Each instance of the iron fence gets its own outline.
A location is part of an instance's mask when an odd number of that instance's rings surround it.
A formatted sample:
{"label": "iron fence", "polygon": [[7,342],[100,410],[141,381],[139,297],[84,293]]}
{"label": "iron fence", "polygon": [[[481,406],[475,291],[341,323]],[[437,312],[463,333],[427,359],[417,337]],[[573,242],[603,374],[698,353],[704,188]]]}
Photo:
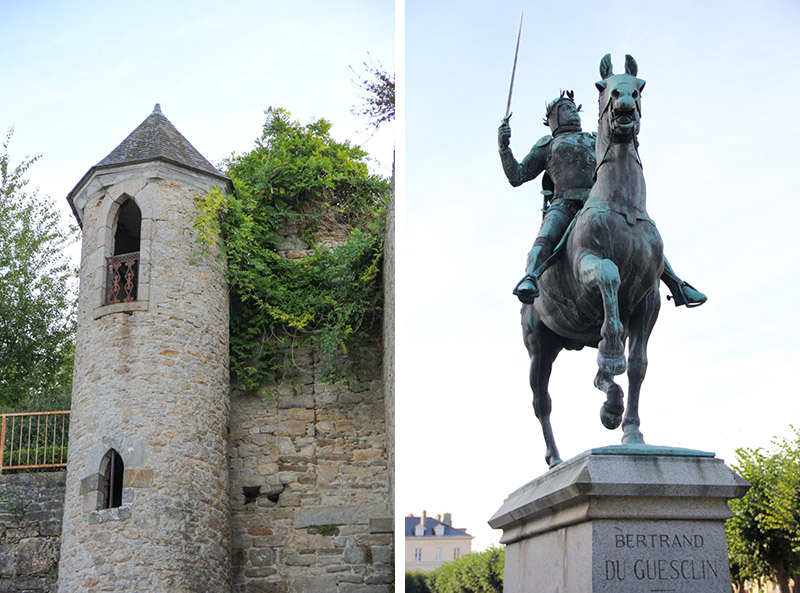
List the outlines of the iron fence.
{"label": "iron fence", "polygon": [[69,411],[52,411],[6,414],[0,414],[0,475],[4,470],[19,469],[50,468],[65,467],[67,462],[67,449],[69,422]]}

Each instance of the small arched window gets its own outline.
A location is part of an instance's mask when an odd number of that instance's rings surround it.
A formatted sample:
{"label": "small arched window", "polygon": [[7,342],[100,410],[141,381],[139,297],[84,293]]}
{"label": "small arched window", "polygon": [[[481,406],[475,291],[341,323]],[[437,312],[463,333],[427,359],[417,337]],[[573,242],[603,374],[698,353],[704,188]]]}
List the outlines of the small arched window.
{"label": "small arched window", "polygon": [[101,481],[100,485],[101,493],[99,500],[101,509],[107,509],[121,506],[122,502],[122,497],[124,465],[121,455],[115,449],[111,448],[106,454],[102,460],[100,469]]}
{"label": "small arched window", "polygon": [[137,300],[137,293],[140,257],[141,229],[142,220],[141,211],[133,199],[128,198],[119,209],[114,226],[114,245],[113,254],[109,257],[107,266],[108,270],[107,277],[106,304],[114,304],[122,302],[132,302]]}

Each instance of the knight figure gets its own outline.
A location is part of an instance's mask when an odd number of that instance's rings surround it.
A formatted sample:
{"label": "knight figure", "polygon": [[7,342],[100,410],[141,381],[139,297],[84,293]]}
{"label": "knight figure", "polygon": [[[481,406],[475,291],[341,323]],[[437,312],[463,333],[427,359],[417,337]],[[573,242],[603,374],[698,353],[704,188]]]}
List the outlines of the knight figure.
{"label": "knight figure", "polygon": [[[596,166],[595,144],[596,134],[581,131],[580,105],[576,106],[573,91],[566,91],[547,105],[544,123],[552,133],[541,138],[520,163],[516,160],[510,148],[511,131],[508,117],[503,119],[498,131],[499,152],[504,172],[511,185],[515,187],[534,179],[544,172],[542,182],[544,199],[543,218],[540,230],[529,254],[526,274],[512,291],[521,302],[531,304],[539,294],[539,278],[548,265],[549,259],[572,221],[583,206],[591,190]],[[677,276],[665,258],[665,266],[661,279],[669,289],[676,306],[696,307],[705,302],[707,297]]]}

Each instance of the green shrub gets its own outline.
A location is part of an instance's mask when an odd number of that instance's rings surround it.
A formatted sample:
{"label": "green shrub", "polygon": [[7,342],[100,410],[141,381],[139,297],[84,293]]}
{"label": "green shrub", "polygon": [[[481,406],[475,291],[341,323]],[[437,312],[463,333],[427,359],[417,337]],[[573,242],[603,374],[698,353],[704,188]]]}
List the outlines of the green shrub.
{"label": "green shrub", "polygon": [[[223,170],[232,179],[236,193],[229,196],[214,188],[199,201],[200,214],[195,224],[201,244],[220,248],[226,265],[231,297],[230,365],[235,376],[249,390],[256,390],[263,381],[290,367],[298,367],[293,354],[298,347],[313,347],[322,362],[323,380],[345,380],[353,375],[359,345],[373,338],[382,318],[382,294],[383,216],[390,189],[389,181],[369,173],[366,163],[368,154],[357,146],[335,141],[330,134],[331,124],[323,119],[304,125],[292,120],[286,110],[269,108],[261,138],[251,152],[225,160]],[[282,240],[281,230],[291,225],[314,250],[309,256],[290,259],[277,253]],[[350,234],[345,243],[332,249],[317,242],[317,234],[332,225]]]}
{"label": "green shrub", "polygon": [[426,574],[418,571],[407,571],[405,573],[405,589],[406,593],[431,593],[426,581]]}
{"label": "green shrub", "polygon": [[504,548],[498,548],[493,546],[482,552],[475,552],[443,565],[429,574],[427,578],[427,585],[432,593],[503,593]]}
{"label": "green shrub", "polygon": [[66,463],[67,459],[67,446],[45,446],[31,449],[25,448],[10,450],[5,450],[3,456],[3,465],[4,471],[10,471],[7,466],[18,465],[32,465],[43,464]]}

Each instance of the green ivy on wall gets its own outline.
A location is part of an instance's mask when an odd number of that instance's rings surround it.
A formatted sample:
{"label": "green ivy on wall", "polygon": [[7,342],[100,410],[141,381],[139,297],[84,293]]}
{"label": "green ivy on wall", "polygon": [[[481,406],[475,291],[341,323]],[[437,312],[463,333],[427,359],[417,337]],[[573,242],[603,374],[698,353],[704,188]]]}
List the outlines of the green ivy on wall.
{"label": "green ivy on wall", "polygon": [[[223,165],[224,173],[233,180],[234,195],[224,195],[217,187],[200,199],[200,215],[194,224],[203,245],[219,247],[226,265],[231,297],[231,371],[247,390],[256,390],[262,381],[293,365],[292,350],[302,347],[314,347],[321,360],[324,381],[348,380],[358,363],[358,346],[374,336],[382,318],[382,285],[381,268],[384,236],[383,217],[390,190],[390,180],[368,173],[368,154],[357,146],[334,140],[330,134],[331,124],[323,119],[304,125],[292,120],[289,112],[281,108],[269,108],[260,140],[251,152],[228,158]],[[281,230],[296,225],[314,253],[294,260],[280,255]],[[317,244],[318,232],[332,225],[344,227],[350,234],[345,244],[331,248]]]}

